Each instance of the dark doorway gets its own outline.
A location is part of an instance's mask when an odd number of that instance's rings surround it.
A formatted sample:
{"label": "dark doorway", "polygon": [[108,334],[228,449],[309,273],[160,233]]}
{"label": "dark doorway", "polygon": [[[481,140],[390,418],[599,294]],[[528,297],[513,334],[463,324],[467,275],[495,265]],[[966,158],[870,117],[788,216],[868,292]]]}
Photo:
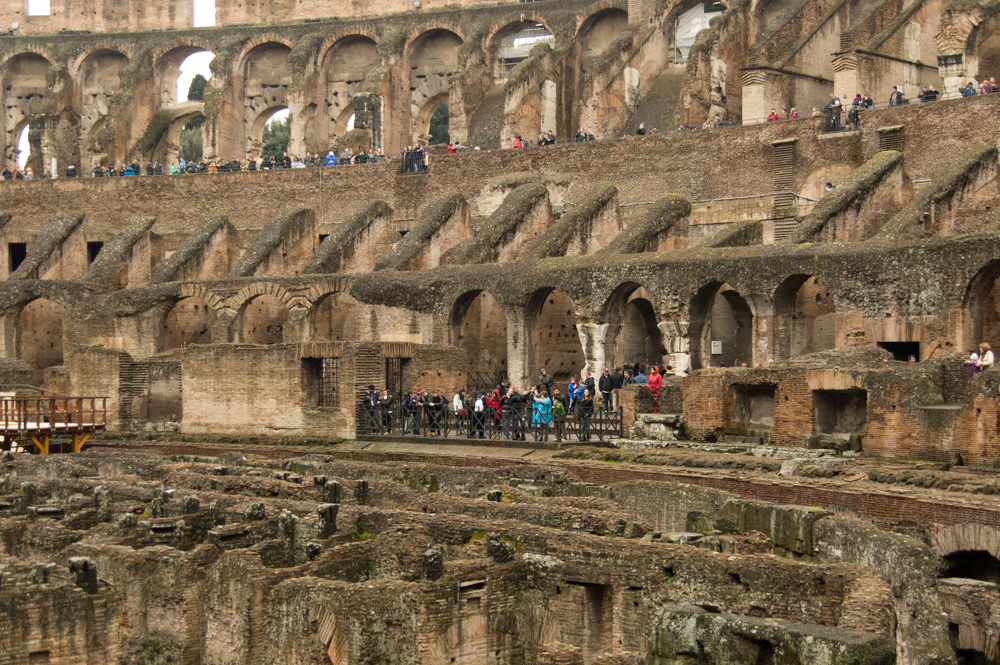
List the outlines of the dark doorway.
{"label": "dark doorway", "polygon": [[26,243],[8,243],[8,258],[9,272],[12,273],[22,264],[26,257],[27,251]]}
{"label": "dark doorway", "polygon": [[87,241],[87,261],[88,265],[92,264],[96,259],[103,248],[103,242],[97,241]]}
{"label": "dark doorway", "polygon": [[886,350],[893,354],[894,360],[906,362],[911,354],[919,361],[920,356],[920,342],[878,342],[877,346]]}

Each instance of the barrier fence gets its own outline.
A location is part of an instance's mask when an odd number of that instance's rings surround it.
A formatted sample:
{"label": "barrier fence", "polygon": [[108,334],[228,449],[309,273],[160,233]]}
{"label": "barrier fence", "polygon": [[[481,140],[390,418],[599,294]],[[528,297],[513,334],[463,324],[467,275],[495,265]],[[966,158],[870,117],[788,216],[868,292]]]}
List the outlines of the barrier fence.
{"label": "barrier fence", "polygon": [[585,413],[583,409],[573,409],[562,416],[537,413],[529,403],[503,406],[499,410],[485,404],[482,411],[476,412],[471,401],[457,413],[450,402],[437,405],[418,406],[393,404],[389,406],[361,405],[359,435],[375,436],[380,435],[480,439],[499,439],[542,442],[602,442],[623,437],[622,408],[606,410],[600,407]]}

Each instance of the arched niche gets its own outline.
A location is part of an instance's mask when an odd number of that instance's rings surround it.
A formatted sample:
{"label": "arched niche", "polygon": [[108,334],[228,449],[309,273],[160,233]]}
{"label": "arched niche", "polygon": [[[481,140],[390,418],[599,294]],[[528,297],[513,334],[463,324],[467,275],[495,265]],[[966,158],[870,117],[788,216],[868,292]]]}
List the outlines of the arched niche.
{"label": "arched niche", "polygon": [[569,296],[558,289],[540,289],[529,299],[526,315],[529,333],[527,355],[529,364],[526,370],[528,376],[536,376],[543,367],[556,382],[566,383],[570,377],[578,374],[586,364],[576,325],[575,305]]}
{"label": "arched niche", "polygon": [[196,297],[189,297],[180,300],[171,308],[164,319],[163,342],[163,350],[170,350],[185,347],[194,344],[210,344],[212,340],[212,329],[216,325],[217,315],[215,309],[204,299]]}
{"label": "arched niche", "polygon": [[[747,301],[729,284],[715,282],[702,287],[696,295],[692,304],[689,331],[692,369],[721,366],[739,366],[742,362],[752,366],[753,313]],[[720,353],[713,353],[713,342],[717,343],[714,348]]]}
{"label": "arched niche", "polygon": [[465,351],[468,358],[468,372],[496,372],[507,367],[507,323],[506,316],[497,300],[489,292],[477,290],[462,295],[455,303],[451,317],[452,343]]}
{"label": "arched niche", "polygon": [[248,344],[279,344],[283,342],[284,330],[289,314],[289,310],[283,301],[269,294],[265,294],[254,297],[245,304],[239,316],[239,341]]}
{"label": "arched niche", "polygon": [[64,364],[63,338],[64,310],[61,305],[49,299],[40,298],[31,301],[22,308],[17,317],[15,337],[15,352],[17,357],[39,370]]}

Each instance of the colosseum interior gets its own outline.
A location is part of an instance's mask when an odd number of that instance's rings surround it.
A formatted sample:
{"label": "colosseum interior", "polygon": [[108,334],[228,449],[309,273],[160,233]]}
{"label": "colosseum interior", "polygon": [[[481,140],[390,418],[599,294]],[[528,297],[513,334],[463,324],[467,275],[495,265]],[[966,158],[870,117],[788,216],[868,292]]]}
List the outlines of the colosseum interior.
{"label": "colosseum interior", "polygon": [[[983,342],[1000,349],[1000,99],[989,86],[1000,74],[1000,2],[992,0],[10,0],[0,5],[1,186],[0,381],[0,665],[980,665],[1000,662],[1000,369],[965,362]],[[635,383],[599,397],[590,441],[577,414],[552,440],[536,421],[521,424],[524,441],[491,422],[488,441],[453,420],[418,435],[362,404],[369,385],[391,392],[485,390],[502,377],[527,390],[544,367],[560,389],[571,379],[631,365],[670,367],[659,390]],[[198,136],[206,163],[256,160],[267,148],[276,114],[287,118],[289,156],[373,152],[377,163],[158,175],[154,166],[177,164],[185,136]],[[179,84],[193,55],[210,60],[202,99],[189,99]],[[140,177],[91,177],[96,169],[135,163]]]}

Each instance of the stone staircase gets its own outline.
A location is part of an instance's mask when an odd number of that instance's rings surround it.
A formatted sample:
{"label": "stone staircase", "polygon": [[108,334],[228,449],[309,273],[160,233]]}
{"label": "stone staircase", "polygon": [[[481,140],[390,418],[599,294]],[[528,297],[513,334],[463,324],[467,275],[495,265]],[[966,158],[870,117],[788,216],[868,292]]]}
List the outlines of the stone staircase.
{"label": "stone staircase", "polygon": [[128,354],[123,353],[120,358],[119,373],[119,421],[123,426],[141,417],[138,410],[148,394],[150,383],[149,365],[145,363],[135,363]]}
{"label": "stone staircase", "polygon": [[771,217],[774,225],[774,242],[779,242],[791,236],[797,228],[798,222],[794,188],[794,175],[795,149],[796,143],[792,141],[780,141],[772,143],[772,161],[773,183],[775,193]]}

